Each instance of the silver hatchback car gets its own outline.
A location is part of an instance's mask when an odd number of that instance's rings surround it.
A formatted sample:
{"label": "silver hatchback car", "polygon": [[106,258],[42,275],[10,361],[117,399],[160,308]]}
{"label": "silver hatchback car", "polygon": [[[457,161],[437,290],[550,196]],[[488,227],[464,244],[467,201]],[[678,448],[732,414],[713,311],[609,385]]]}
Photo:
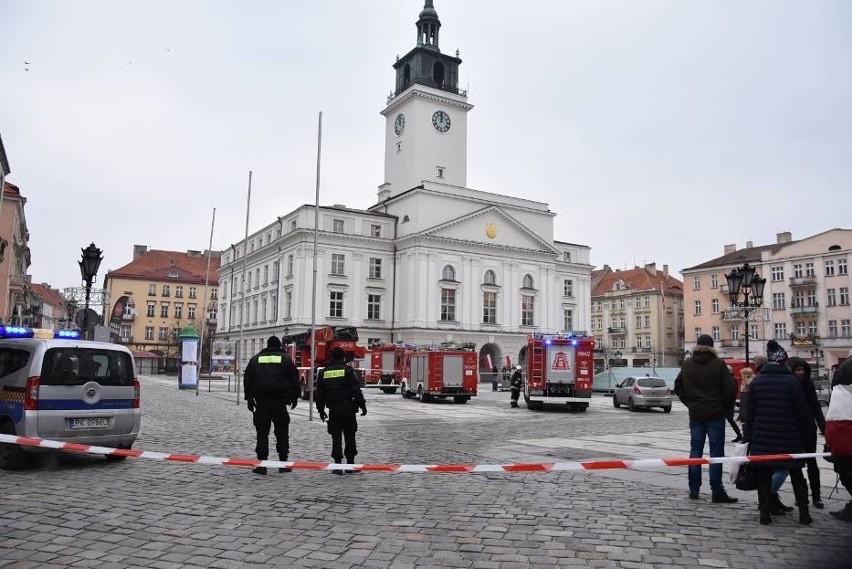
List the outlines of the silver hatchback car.
{"label": "silver hatchback car", "polygon": [[[132,355],[126,347],[114,344],[71,339],[8,338],[0,339],[0,433],[14,435],[119,448],[130,449],[138,435],[141,423],[140,388],[135,372]],[[30,452],[37,448],[0,442],[0,469],[12,470],[27,467]],[[107,456],[112,460],[123,457]]]}
{"label": "silver hatchback car", "polygon": [[613,402],[615,409],[625,404],[632,411],[638,408],[644,408],[661,407],[666,414],[672,411],[672,394],[665,381],[658,377],[642,376],[644,377],[628,377],[616,386],[613,396]]}

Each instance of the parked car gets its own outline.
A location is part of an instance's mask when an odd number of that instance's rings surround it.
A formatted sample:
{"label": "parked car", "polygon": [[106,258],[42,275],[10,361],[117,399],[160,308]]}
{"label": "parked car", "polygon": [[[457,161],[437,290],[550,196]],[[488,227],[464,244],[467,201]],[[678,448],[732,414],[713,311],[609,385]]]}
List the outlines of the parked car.
{"label": "parked car", "polygon": [[[0,326],[0,433],[78,443],[130,449],[138,435],[141,421],[140,390],[131,353],[126,347],[115,344],[69,339],[54,339],[51,331],[45,331],[47,336],[33,336],[32,330]],[[0,442],[0,470],[14,470],[26,467],[31,453],[43,449]],[[107,455],[108,460],[120,460],[123,456]],[[29,337],[15,337],[22,333]]]}
{"label": "parked car", "polygon": [[661,407],[665,413],[670,413],[672,406],[672,393],[665,381],[658,377],[642,376],[644,377],[627,377],[615,387],[613,397],[614,407],[619,408],[623,405],[627,405],[631,412],[638,408]]}

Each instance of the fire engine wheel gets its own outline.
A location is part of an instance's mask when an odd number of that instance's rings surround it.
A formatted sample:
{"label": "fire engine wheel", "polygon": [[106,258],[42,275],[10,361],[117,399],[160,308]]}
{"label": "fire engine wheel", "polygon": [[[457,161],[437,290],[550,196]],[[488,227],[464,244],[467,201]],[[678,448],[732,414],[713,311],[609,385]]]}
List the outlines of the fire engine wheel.
{"label": "fire engine wheel", "polygon": [[588,404],[586,403],[577,403],[572,405],[572,410],[581,412],[585,412],[588,408]]}
{"label": "fire engine wheel", "polygon": [[[24,468],[28,465],[29,459],[29,455],[18,445],[7,443],[0,443],[0,469],[5,470],[19,470]],[[14,436],[16,434],[13,425],[7,421],[0,425],[0,433]]]}
{"label": "fire engine wheel", "polygon": [[458,404],[466,404],[469,398],[466,396],[454,396],[454,402]]}
{"label": "fire engine wheel", "polygon": [[384,387],[380,389],[385,393],[388,394],[392,394],[396,393],[397,389],[397,387]]}
{"label": "fire engine wheel", "polygon": [[635,411],[636,409],[634,402],[632,397],[628,399],[628,407],[631,412]]}
{"label": "fire engine wheel", "polygon": [[620,403],[619,403],[616,395],[613,395],[613,404],[616,409],[620,408]]}
{"label": "fire engine wheel", "polygon": [[424,403],[429,401],[431,400],[431,396],[424,392],[423,387],[421,386],[419,387],[418,388],[417,396],[419,400],[419,401]]}

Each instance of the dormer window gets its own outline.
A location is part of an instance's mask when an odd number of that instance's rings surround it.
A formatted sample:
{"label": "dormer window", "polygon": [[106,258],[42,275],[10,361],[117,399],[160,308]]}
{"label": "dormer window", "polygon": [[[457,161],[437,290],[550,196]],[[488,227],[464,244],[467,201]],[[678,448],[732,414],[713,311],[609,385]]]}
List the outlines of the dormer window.
{"label": "dormer window", "polygon": [[455,269],[450,265],[446,265],[442,271],[442,280],[447,281],[454,281],[457,279],[455,278],[456,274]]}
{"label": "dormer window", "polygon": [[438,166],[440,167],[437,167],[437,178],[442,179],[444,178],[444,173],[445,169],[446,168]]}
{"label": "dormer window", "polygon": [[534,287],[534,281],[532,276],[528,274],[527,274],[523,277],[522,286],[523,288],[528,289],[533,289]]}

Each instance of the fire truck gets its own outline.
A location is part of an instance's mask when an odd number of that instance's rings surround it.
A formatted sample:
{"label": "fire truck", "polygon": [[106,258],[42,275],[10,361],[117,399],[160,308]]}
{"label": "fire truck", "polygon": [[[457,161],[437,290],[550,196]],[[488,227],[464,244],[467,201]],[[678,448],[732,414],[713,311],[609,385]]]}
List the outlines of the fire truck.
{"label": "fire truck", "polygon": [[595,342],[593,337],[577,335],[571,333],[558,335],[540,334],[532,334],[528,336],[525,365],[524,398],[529,410],[542,410],[545,404],[566,404],[574,410],[584,411],[588,408],[592,392],[594,373],[594,350]]}
{"label": "fire truck", "polygon": [[477,394],[478,380],[478,360],[474,345],[475,344],[443,344],[437,349],[415,350],[404,353],[404,364],[401,370],[401,393],[404,398],[416,397],[422,402],[429,402],[436,398],[444,399],[452,396],[456,403],[464,404]]}
{"label": "fire truck", "polygon": [[[739,404],[741,397],[741,390],[742,380],[741,371],[746,367],[745,359],[737,358],[724,358],[724,361],[728,366],[732,374],[737,386],[736,395],[736,404]],[[755,365],[750,360],[748,367],[750,367],[753,372],[756,370]]]}
{"label": "fire truck", "polygon": [[[317,326],[315,330],[316,340],[316,353],[312,363],[311,352],[311,331],[289,336],[291,344],[288,349],[299,371],[301,397],[306,400],[310,398],[310,386],[308,381],[312,364],[315,372],[329,364],[331,351],[338,347],[342,348],[346,354],[348,360],[355,362],[364,357],[366,351],[364,347],[357,344],[358,340],[357,328],[352,327]],[[355,368],[363,385],[363,370]]]}
{"label": "fire truck", "polygon": [[413,351],[414,347],[406,344],[383,344],[372,348],[369,354],[369,367],[365,375],[365,386],[378,388],[389,394],[396,393],[402,381],[403,370],[406,365],[408,355]]}

